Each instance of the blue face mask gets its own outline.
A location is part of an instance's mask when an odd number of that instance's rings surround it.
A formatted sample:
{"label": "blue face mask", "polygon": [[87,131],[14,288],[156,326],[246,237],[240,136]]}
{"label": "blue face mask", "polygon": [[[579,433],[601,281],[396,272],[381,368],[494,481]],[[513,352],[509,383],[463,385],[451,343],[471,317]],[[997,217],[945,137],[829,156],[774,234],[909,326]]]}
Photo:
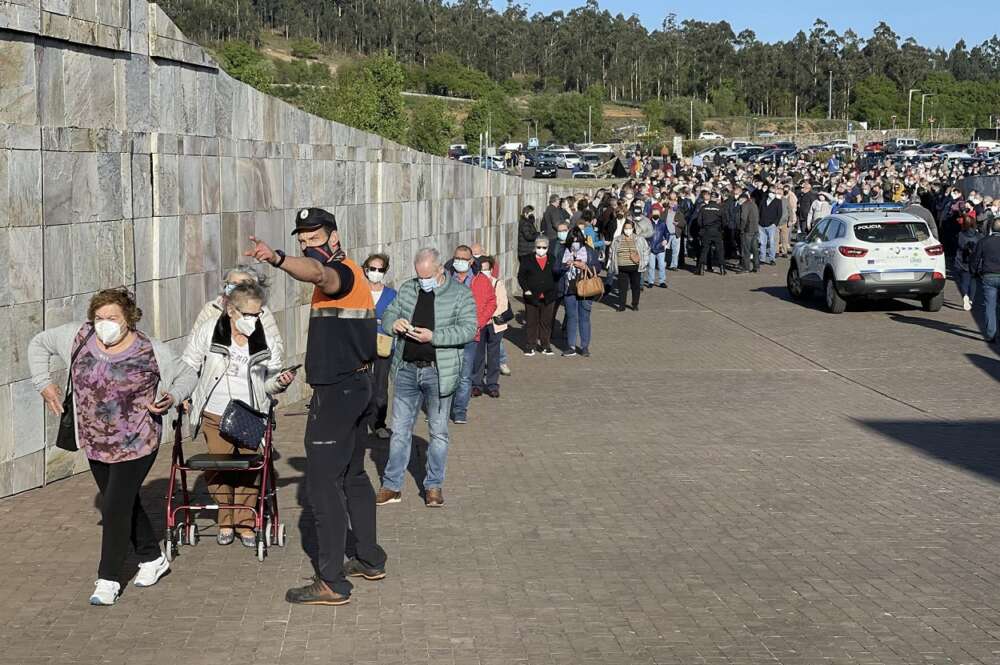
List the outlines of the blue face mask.
{"label": "blue face mask", "polygon": [[418,278],[419,284],[421,289],[426,292],[430,292],[437,288],[438,284],[438,280],[436,276],[435,277],[425,278]]}
{"label": "blue face mask", "polygon": [[229,297],[237,285],[231,283],[227,283],[224,287],[223,292],[225,296]]}
{"label": "blue face mask", "polygon": [[568,237],[568,231],[558,231],[557,234],[559,240],[561,241],[565,241]]}
{"label": "blue face mask", "polygon": [[454,259],[453,264],[454,270],[459,273],[464,273],[469,271],[470,265],[470,261],[463,259]]}

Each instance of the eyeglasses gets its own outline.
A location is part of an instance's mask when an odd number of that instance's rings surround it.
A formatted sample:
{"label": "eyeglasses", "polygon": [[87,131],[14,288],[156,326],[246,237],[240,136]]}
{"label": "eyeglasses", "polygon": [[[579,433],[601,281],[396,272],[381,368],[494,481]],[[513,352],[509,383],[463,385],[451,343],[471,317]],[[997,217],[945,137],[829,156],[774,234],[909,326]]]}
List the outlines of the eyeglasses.
{"label": "eyeglasses", "polygon": [[241,315],[245,317],[259,318],[262,314],[262,310],[254,313],[249,312],[245,312],[234,306],[234,309]]}
{"label": "eyeglasses", "polygon": [[372,266],[369,266],[367,270],[376,272],[380,273],[384,273],[383,274],[387,272],[387,268],[380,268]]}

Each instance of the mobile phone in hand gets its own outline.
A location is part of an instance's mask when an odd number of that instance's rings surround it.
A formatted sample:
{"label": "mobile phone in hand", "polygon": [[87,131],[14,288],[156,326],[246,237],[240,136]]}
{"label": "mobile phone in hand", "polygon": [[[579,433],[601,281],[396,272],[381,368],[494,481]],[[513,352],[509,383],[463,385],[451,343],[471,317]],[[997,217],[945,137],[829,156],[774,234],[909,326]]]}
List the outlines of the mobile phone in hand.
{"label": "mobile phone in hand", "polygon": [[302,363],[288,367],[284,368],[279,371],[279,374],[283,374],[287,372],[292,372],[297,370],[302,367]]}

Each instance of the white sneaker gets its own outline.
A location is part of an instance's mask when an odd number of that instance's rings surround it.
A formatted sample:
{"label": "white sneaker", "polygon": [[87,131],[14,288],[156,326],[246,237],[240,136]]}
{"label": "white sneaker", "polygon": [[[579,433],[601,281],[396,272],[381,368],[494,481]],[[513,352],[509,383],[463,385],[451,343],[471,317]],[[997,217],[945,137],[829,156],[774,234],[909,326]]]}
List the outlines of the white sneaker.
{"label": "white sneaker", "polygon": [[508,364],[501,364],[499,367],[501,375],[508,376],[510,376],[512,372]]}
{"label": "white sneaker", "polygon": [[132,583],[138,587],[148,587],[154,585],[169,569],[169,562],[162,553],[160,557],[152,561],[139,564],[139,571]]}
{"label": "white sneaker", "polygon": [[971,311],[972,307],[972,303],[968,295],[964,295],[963,298],[963,309],[966,311]]}
{"label": "white sneaker", "polygon": [[101,606],[109,606],[114,604],[118,598],[120,587],[120,583],[103,579],[98,579],[95,584],[95,590],[89,599],[90,605]]}

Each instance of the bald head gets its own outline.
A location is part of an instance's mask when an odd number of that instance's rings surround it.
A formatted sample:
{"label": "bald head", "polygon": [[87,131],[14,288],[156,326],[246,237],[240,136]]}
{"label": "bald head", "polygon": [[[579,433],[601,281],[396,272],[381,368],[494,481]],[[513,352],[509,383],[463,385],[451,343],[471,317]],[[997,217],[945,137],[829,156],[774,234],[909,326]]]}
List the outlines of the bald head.
{"label": "bald head", "polygon": [[482,246],[479,242],[474,242],[471,246],[472,255],[477,258],[485,254],[485,252]]}

